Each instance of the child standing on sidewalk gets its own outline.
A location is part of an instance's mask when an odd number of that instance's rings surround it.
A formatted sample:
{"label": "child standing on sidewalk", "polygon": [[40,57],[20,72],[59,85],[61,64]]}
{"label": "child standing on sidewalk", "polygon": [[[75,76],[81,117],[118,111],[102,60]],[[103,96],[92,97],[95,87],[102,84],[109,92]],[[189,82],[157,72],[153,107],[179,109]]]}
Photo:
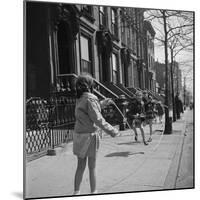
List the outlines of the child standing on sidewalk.
{"label": "child standing on sidewalk", "polygon": [[105,120],[101,114],[101,105],[104,106],[108,104],[112,103],[110,99],[107,99],[100,103],[98,99],[93,93],[92,95],[93,89],[93,79],[90,75],[86,74],[78,77],[76,84],[77,97],[77,101],[75,111],[76,122],[75,123],[75,129],[73,137],[73,152],[77,157],[77,167],[75,175],[74,186],[74,195],[80,194],[80,187],[87,160],[88,160],[89,174],[91,193],[97,193],[96,186],[96,158],[97,152],[99,148],[99,143],[100,139],[99,136],[99,132],[100,128],[113,137],[114,137],[118,134],[118,130],[113,127],[108,123]]}

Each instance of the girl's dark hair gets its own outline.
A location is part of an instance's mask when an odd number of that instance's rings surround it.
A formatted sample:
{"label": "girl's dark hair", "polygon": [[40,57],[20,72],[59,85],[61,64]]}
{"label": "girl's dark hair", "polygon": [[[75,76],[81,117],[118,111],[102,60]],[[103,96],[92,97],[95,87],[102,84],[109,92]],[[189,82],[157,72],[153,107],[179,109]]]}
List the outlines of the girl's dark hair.
{"label": "girl's dark hair", "polygon": [[76,82],[76,92],[77,98],[80,98],[84,92],[91,92],[92,94],[93,90],[93,77],[89,74],[81,74],[83,75],[79,75]]}

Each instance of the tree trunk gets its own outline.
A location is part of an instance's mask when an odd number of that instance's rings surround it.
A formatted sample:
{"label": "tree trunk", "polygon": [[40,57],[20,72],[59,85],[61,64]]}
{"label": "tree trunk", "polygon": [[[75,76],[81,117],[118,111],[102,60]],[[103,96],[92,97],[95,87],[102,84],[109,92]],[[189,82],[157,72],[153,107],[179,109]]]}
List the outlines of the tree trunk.
{"label": "tree trunk", "polygon": [[175,123],[176,119],[176,109],[175,105],[174,92],[174,85],[173,70],[173,63],[174,65],[173,56],[173,49],[171,49],[171,64],[170,68],[171,74],[171,81],[172,95],[172,100],[173,114],[173,120]]}
{"label": "tree trunk", "polygon": [[168,81],[169,77],[168,68],[168,36],[167,38],[168,34],[167,29],[166,14],[165,16],[166,12],[164,9],[162,12],[163,16],[164,28],[165,39],[164,42],[165,58],[165,106],[166,104],[165,111],[165,129],[164,134],[170,134],[172,130],[172,126],[169,116],[169,86]]}

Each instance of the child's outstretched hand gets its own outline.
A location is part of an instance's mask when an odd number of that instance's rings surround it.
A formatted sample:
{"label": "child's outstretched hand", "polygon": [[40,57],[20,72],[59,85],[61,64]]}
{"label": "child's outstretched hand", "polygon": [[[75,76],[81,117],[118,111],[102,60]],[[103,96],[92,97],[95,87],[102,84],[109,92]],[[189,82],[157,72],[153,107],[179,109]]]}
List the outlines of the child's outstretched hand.
{"label": "child's outstretched hand", "polygon": [[120,135],[120,132],[116,129],[115,128],[111,135],[111,137],[115,137]]}

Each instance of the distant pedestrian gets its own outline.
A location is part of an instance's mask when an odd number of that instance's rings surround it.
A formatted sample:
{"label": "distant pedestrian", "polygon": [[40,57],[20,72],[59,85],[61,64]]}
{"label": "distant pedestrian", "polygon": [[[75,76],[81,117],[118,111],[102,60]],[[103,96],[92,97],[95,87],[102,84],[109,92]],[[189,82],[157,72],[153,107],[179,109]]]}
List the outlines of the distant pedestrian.
{"label": "distant pedestrian", "polygon": [[74,195],[80,195],[80,187],[82,180],[83,174],[85,170],[87,160],[88,160],[89,174],[91,193],[97,193],[96,186],[96,157],[99,147],[100,138],[99,135],[99,126],[103,130],[108,134],[114,137],[118,134],[118,130],[113,127],[108,123],[104,119],[101,114],[101,109],[100,105],[104,106],[112,102],[109,98],[102,102],[99,102],[98,98],[93,94],[93,79],[90,75],[84,74],[86,75],[80,75],[77,80],[76,85],[77,95],[77,99],[75,111],[76,120],[73,138],[73,151],[77,158],[77,167],[75,175],[74,186]]}
{"label": "distant pedestrian", "polygon": [[135,141],[138,141],[138,137],[137,128],[141,129],[140,130],[144,145],[148,145],[148,144],[145,139],[145,135],[144,131],[143,124],[145,120],[145,116],[144,103],[142,100],[143,94],[142,96],[142,92],[138,91],[136,94],[136,99],[129,105],[127,115],[128,121],[132,126],[132,128],[135,134]]}
{"label": "distant pedestrian", "polygon": [[183,104],[180,98],[179,99],[179,94],[177,93],[175,97],[176,114],[178,120],[179,118],[180,120],[180,113],[181,113],[185,112],[183,110]]}
{"label": "distant pedestrian", "polygon": [[162,119],[164,114],[164,108],[160,100],[156,105],[157,115],[158,115],[159,123],[162,123]]}
{"label": "distant pedestrian", "polygon": [[191,111],[194,107],[194,103],[192,102],[190,102],[190,105],[189,106]]}

